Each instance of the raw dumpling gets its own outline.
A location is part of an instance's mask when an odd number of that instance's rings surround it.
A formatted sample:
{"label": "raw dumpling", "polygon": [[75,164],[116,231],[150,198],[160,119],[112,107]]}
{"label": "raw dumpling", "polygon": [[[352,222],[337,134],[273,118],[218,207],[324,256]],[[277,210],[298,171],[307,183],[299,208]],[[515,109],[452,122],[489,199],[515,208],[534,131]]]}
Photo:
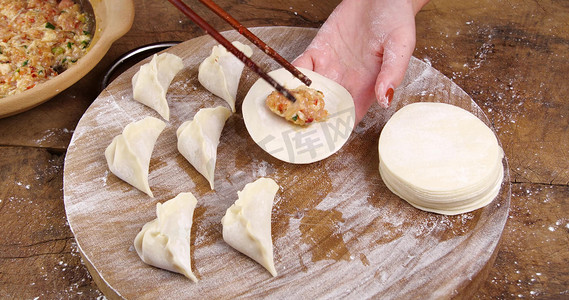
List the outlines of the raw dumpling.
{"label": "raw dumpling", "polygon": [[227,210],[225,215],[222,219],[223,231],[223,238],[226,243],[256,261],[268,270],[273,276],[277,275],[273,259],[273,248],[271,234],[271,214],[274,198],[279,188],[275,181],[269,178],[260,178],[254,182],[247,184],[242,191],[238,192],[238,200]]}
{"label": "raw dumpling", "polygon": [[128,124],[120,135],[116,136],[111,143],[105,150],[105,155],[109,168],[113,174],[128,183],[152,197],[153,196],[148,183],[148,176],[150,160],[154,145],[158,137],[166,125],[163,121],[153,117],[147,117],[141,120]]}
{"label": "raw dumpling", "polygon": [[174,77],[183,67],[183,62],[181,58],[175,55],[167,53],[158,55],[154,55],[150,62],[141,66],[138,72],[132,77],[133,95],[134,99],[148,106],[158,112],[165,120],[169,120],[169,107],[166,98],[166,94],[169,86]]}
{"label": "raw dumpling", "polygon": [[194,282],[198,281],[191,269],[190,240],[190,235],[193,217],[193,213],[197,203],[196,199],[192,193],[181,193],[174,198],[163,203],[157,203],[156,210],[156,219],[145,224],[134,240],[135,249],[141,259],[146,263],[153,266],[182,274]]}
{"label": "raw dumpling", "polygon": [[225,123],[231,114],[230,110],[221,106],[214,108],[204,108],[199,110],[195,115],[193,120],[184,122],[177,130],[178,144],[178,150],[194,167],[198,171],[209,181],[211,189],[214,189],[214,172],[216,163],[217,147],[219,143],[219,139]]}
{"label": "raw dumpling", "polygon": [[[213,47],[211,55],[202,62],[199,67],[198,80],[207,90],[226,101],[230,106],[232,111],[235,112],[235,101],[239,82],[244,65],[239,59],[229,52],[222,46],[222,45],[218,45]],[[252,56],[252,48],[237,41],[231,43],[248,57]]]}

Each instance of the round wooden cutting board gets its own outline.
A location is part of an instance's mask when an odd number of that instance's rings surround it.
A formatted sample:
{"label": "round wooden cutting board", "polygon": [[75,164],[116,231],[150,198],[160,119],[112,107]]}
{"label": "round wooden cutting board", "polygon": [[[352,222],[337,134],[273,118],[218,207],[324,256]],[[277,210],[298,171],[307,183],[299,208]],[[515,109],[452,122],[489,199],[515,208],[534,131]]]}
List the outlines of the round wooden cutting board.
{"label": "round wooden cutting board", "polygon": [[[490,124],[481,110],[464,91],[424,62],[412,58],[404,83],[397,90],[392,108],[383,111],[376,105],[352,133],[347,143],[339,152],[320,162],[304,165],[288,164],[275,159],[253,142],[246,130],[240,109],[242,98],[258,77],[248,70],[244,71],[238,95],[237,112],[228,119],[221,136],[215,173],[215,191],[210,190],[208,182],[177,151],[176,129],[203,107],[228,106],[225,102],[206,91],[197,80],[197,67],[216,43],[205,35],[166,50],[183,58],[184,68],[173,80],[167,95],[171,112],[171,119],[157,141],[150,164],[149,183],[156,198],[151,198],[119,179],[108,170],[103,151],[128,123],[149,116],[160,117],[157,113],[132,99],[131,79],[140,64],[123,73],[97,98],[78,124],[67,153],[64,172],[64,199],[68,220],[86,264],[101,289],[109,298],[152,299],[263,297],[276,298],[366,298],[376,296],[383,298],[443,298],[459,295],[484,276],[484,267],[491,262],[507,218],[510,200],[509,171],[504,158],[505,177],[498,197],[488,206],[473,212],[454,216],[445,216],[417,210],[390,192],[383,183],[378,171],[377,141],[383,125],[396,110],[409,103],[421,101],[447,102],[464,108]],[[133,240],[144,224],[155,218],[155,204],[169,200],[181,192],[192,192],[198,200],[190,239],[192,268],[199,280],[197,284],[180,275],[146,265],[139,259],[133,245]],[[231,248],[222,240],[220,221],[226,210],[237,198],[237,191],[259,177],[271,177],[280,185],[272,212],[272,234],[277,277],[272,277],[263,267]],[[303,51],[316,33],[316,29],[283,27],[253,28],[255,33],[290,61]],[[278,65],[256,48],[253,57],[265,70],[277,69]],[[246,41],[233,31],[224,34],[230,40]],[[322,141],[312,141],[314,147],[321,146]]]}

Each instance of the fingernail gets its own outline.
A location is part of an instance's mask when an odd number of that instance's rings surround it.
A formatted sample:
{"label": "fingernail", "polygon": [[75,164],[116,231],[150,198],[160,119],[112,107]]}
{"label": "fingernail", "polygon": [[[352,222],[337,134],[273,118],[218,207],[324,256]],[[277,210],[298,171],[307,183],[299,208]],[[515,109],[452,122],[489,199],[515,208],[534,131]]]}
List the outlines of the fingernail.
{"label": "fingernail", "polygon": [[389,86],[385,92],[384,92],[383,88],[383,84],[380,84],[377,91],[376,95],[378,95],[378,99],[377,100],[380,105],[385,108],[388,108],[393,100],[394,90],[392,85]]}
{"label": "fingernail", "polygon": [[382,83],[380,83],[375,93],[377,97],[377,102],[382,106],[384,106],[384,100],[382,96],[381,95],[383,94],[384,90],[384,84]]}
{"label": "fingernail", "polygon": [[385,96],[387,100],[387,104],[388,108],[390,106],[393,99],[394,93],[394,89],[390,87],[390,89],[389,87],[385,95]]}

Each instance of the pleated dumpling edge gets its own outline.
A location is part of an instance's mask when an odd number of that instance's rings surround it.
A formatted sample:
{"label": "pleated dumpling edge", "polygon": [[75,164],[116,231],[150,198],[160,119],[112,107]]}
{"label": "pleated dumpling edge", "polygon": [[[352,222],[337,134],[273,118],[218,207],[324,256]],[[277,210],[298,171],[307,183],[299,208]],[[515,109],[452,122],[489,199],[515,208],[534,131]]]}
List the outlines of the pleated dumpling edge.
{"label": "pleated dumpling edge", "polygon": [[173,54],[168,53],[164,53],[157,55],[155,54],[150,62],[142,65],[137,73],[132,77],[133,99],[153,109],[161,115],[165,120],[169,121],[170,112],[166,96],[169,87],[176,74],[183,69],[183,60],[179,57]]}
{"label": "pleated dumpling edge", "polygon": [[273,247],[271,233],[271,216],[274,198],[279,188],[278,184],[272,179],[268,178],[260,178],[255,181],[246,185],[243,190],[238,192],[238,198],[233,205],[226,210],[226,213],[222,219],[222,233],[224,241],[230,246],[254,260],[266,268],[273,277],[277,276],[277,272],[274,265],[273,252]]}
{"label": "pleated dumpling edge", "polygon": [[153,197],[148,181],[149,166],[151,157],[156,141],[166,125],[163,121],[153,117],[146,117],[144,119],[130,123],[123,130],[121,134],[115,137],[105,151],[105,157],[110,171],[118,177],[151,197]]}
{"label": "pleated dumpling edge", "polygon": [[[198,78],[200,84],[213,94],[225,100],[230,106],[232,113],[236,111],[235,106],[237,91],[244,65],[239,59],[229,52],[221,45],[217,45],[212,48],[211,54],[199,65]],[[231,43],[248,57],[252,56],[253,50],[249,46],[236,41]]]}
{"label": "pleated dumpling edge", "polygon": [[190,237],[194,211],[197,204],[197,200],[192,193],[179,193],[175,198],[162,203],[157,203],[156,210],[157,218],[145,224],[135,238],[134,243],[135,249],[140,258],[146,263],[153,266],[174,272],[182,274],[194,282],[198,281],[191,268],[191,250]]}
{"label": "pleated dumpling edge", "polygon": [[213,108],[201,108],[195,115],[193,120],[184,122],[176,131],[178,140],[177,144],[178,150],[195,169],[207,179],[210,184],[210,188],[214,190],[214,175],[217,156],[217,149],[222,131],[226,121],[232,113],[228,108],[221,106]]}

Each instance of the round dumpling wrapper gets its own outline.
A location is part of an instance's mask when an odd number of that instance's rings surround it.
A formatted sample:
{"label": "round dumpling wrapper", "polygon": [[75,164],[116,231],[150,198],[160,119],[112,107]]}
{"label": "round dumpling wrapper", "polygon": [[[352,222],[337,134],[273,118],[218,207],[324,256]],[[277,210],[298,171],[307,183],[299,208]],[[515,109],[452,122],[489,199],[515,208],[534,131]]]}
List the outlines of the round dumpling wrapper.
{"label": "round dumpling wrapper", "polygon": [[[299,68],[304,74],[312,80],[311,88],[321,91],[324,95],[325,108],[328,112],[328,118],[324,121],[315,123],[302,127],[294,124],[275,114],[266,106],[265,101],[268,95],[276,89],[261,78],[251,87],[243,102],[242,111],[246,127],[251,137],[261,148],[274,157],[285,162],[300,164],[306,164],[318,161],[326,158],[338,151],[347,141],[353,129],[355,122],[355,109],[353,100],[349,92],[336,82],[310,70]],[[285,69],[281,68],[270,72],[269,75],[286,88],[293,89],[304,84]]]}

